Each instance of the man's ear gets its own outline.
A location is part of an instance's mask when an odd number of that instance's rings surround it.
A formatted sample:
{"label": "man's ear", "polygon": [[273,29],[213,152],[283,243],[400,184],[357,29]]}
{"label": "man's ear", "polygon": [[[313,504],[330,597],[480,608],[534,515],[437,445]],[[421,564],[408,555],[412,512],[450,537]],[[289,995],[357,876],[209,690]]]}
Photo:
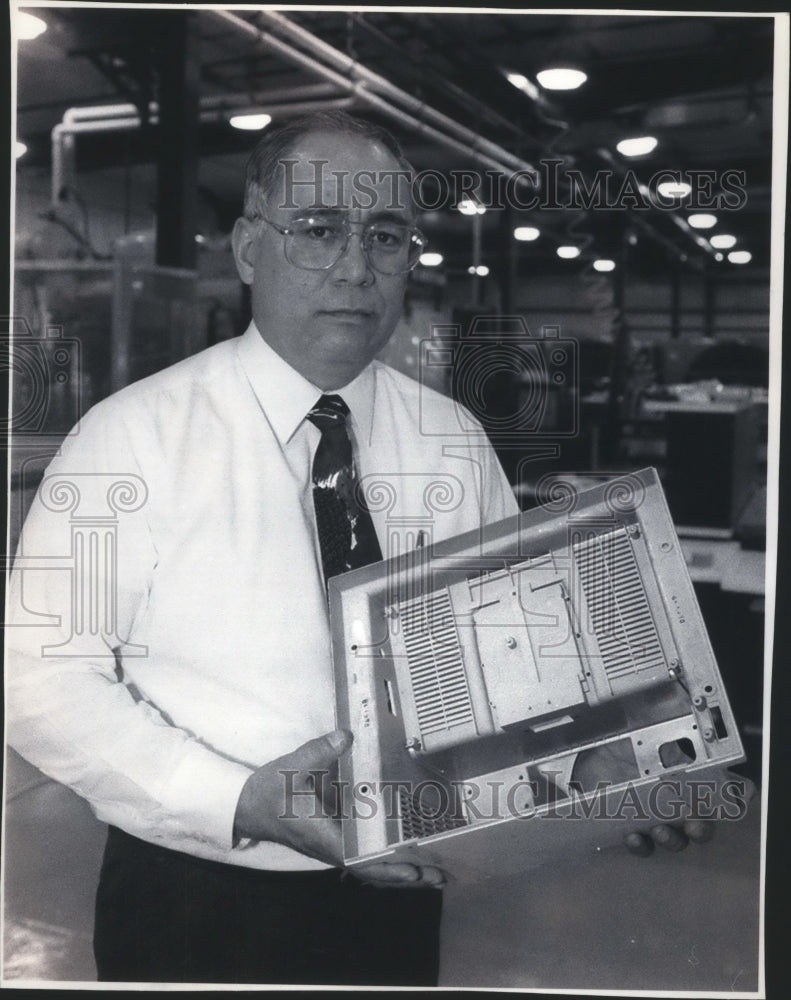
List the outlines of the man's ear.
{"label": "man's ear", "polygon": [[254,249],[255,231],[257,227],[256,222],[241,217],[236,220],[232,233],[232,245],[235,261],[240,278],[246,284],[252,284],[254,273]]}

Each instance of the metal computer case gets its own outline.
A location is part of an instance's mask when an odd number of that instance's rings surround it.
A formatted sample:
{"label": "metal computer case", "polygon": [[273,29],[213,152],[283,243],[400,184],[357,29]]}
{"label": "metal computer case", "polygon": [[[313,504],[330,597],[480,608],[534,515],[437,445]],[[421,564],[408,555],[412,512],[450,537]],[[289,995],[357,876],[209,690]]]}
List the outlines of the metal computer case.
{"label": "metal computer case", "polygon": [[340,761],[344,850],[347,865],[385,858],[440,865],[461,880],[525,869],[564,857],[578,861],[619,843],[626,832],[687,814],[692,794],[710,810],[719,801],[724,766],[744,759],[741,743],[659,480],[650,468],[581,492],[560,491],[555,502],[424,549],[336,577],[329,583],[338,724],[354,732],[354,746]]}

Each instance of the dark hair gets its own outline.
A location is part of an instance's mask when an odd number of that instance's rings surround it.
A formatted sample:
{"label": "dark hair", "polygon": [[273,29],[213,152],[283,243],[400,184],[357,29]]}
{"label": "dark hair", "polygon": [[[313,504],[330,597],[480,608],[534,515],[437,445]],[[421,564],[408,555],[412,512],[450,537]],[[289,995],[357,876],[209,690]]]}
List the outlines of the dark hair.
{"label": "dark hair", "polygon": [[308,113],[266,132],[254,149],[247,163],[244,199],[244,215],[248,218],[253,218],[260,213],[266,198],[274,190],[279,166],[301,139],[309,133],[323,131],[362,137],[380,143],[397,159],[400,169],[413,173],[413,168],[404,155],[398,140],[385,128],[336,109],[328,109]]}

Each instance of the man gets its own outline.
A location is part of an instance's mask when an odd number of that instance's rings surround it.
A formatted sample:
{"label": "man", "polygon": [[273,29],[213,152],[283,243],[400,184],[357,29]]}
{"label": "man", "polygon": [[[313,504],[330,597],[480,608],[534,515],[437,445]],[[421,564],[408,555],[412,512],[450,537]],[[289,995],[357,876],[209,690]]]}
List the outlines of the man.
{"label": "man", "polygon": [[[454,501],[433,516],[433,542],[515,514],[518,508],[493,452],[477,434],[461,447],[456,405],[373,360],[399,321],[407,278],[423,246],[409,193],[409,168],[390,134],[338,111],[303,117],[265,136],[250,160],[243,217],[236,222],[232,241],[240,278],[251,287],[253,321],[242,337],[212,348],[106,399],[87,414],[48,470],[25,526],[10,595],[8,698],[9,742],[29,760],[85,797],[110,828],[97,898],[95,950],[101,980],[163,982],[430,985],[437,983],[442,871],[384,862],[344,872],[339,824],[307,794],[285,801],[285,788],[322,796],[310,772],[328,771],[351,746],[351,734],[335,730],[326,577],[384,555],[382,540],[394,537],[403,551],[414,519],[425,520],[424,494],[430,482],[452,489]],[[355,497],[368,478],[389,485],[404,528],[387,522],[387,511],[366,512]],[[665,827],[657,839],[673,851],[705,833],[689,823],[686,832]],[[354,459],[333,467],[337,447]],[[635,834],[638,854],[649,846]]]}
{"label": "man", "polygon": [[[407,277],[423,246],[408,193],[408,166],[388,133],[333,111],[293,122],[265,136],[250,161],[243,215],[234,228],[233,247],[240,278],[251,287],[253,322],[242,338],[216,346],[109,398],[89,412],[50,467],[25,526],[10,602],[19,627],[10,629],[9,732],[11,745],[45,772],[75,789],[111,827],[97,899],[95,947],[99,977],[107,980],[431,985],[437,978],[441,871],[402,864],[374,864],[345,877],[338,823],[299,798],[300,819],[284,819],[284,771],[297,772],[295,788],[312,789],[310,770],[329,769],[351,745],[351,734],[335,730],[325,576],[378,556],[389,531],[385,512],[368,512],[332,492],[338,476],[316,473],[332,434],[353,443],[354,477],[390,480],[406,515],[425,516],[423,496],[427,480],[455,484],[459,503],[434,519],[433,541],[515,514],[517,506],[491,448],[448,446],[459,428],[454,404],[374,361],[400,319]],[[346,555],[332,563],[316,507],[324,495],[345,507]],[[54,557],[72,572],[33,570]]]}

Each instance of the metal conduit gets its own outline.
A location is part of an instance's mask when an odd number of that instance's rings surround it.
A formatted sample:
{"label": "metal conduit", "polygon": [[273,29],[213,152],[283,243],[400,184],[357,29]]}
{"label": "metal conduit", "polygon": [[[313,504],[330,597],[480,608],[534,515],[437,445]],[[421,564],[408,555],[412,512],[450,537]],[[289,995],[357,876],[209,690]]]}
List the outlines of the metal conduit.
{"label": "metal conduit", "polygon": [[[138,108],[133,103],[70,108],[65,111],[61,122],[54,126],[51,133],[52,163],[51,196],[53,204],[57,204],[64,182],[66,154],[66,145],[70,137],[79,134],[131,130],[139,127],[141,123]],[[252,105],[248,95],[228,95],[221,98],[207,98],[201,101],[200,121],[205,122],[222,121],[229,110],[259,112],[260,106]],[[276,114],[285,111],[298,114],[312,110],[316,105],[315,100],[305,101],[288,101],[281,104],[266,101],[266,109]],[[352,97],[321,100],[321,107],[348,108],[353,104]],[[153,101],[149,106],[151,124],[158,124],[158,105]],[[310,88],[299,88],[305,90],[309,96]]]}
{"label": "metal conduit", "polygon": [[533,170],[532,166],[500,146],[488,140],[394,85],[388,80],[347,56],[280,14],[269,11],[260,11],[259,15],[292,39],[339,68],[360,79],[377,92],[400,103],[408,110],[413,112],[484,153],[507,164],[513,170]]}
{"label": "metal conduit", "polygon": [[[530,164],[515,157],[507,151],[486,140],[481,141],[477,135],[457,123],[453,123],[456,131],[465,135],[465,140],[461,141],[438,130],[408,113],[397,108],[367,88],[362,80],[352,81],[315,59],[265,31],[229,12],[212,10],[212,14],[306,69],[329,80],[406,127],[467,158],[471,157],[477,162],[507,176],[519,170],[535,175],[535,170]],[[405,103],[410,103],[417,112],[428,117],[440,114],[382,79],[377,78],[393,90],[402,95]],[[479,148],[482,144],[497,152],[496,156],[485,153]],[[358,65],[349,60],[351,65],[361,69]],[[314,38],[307,32],[308,38]]]}

